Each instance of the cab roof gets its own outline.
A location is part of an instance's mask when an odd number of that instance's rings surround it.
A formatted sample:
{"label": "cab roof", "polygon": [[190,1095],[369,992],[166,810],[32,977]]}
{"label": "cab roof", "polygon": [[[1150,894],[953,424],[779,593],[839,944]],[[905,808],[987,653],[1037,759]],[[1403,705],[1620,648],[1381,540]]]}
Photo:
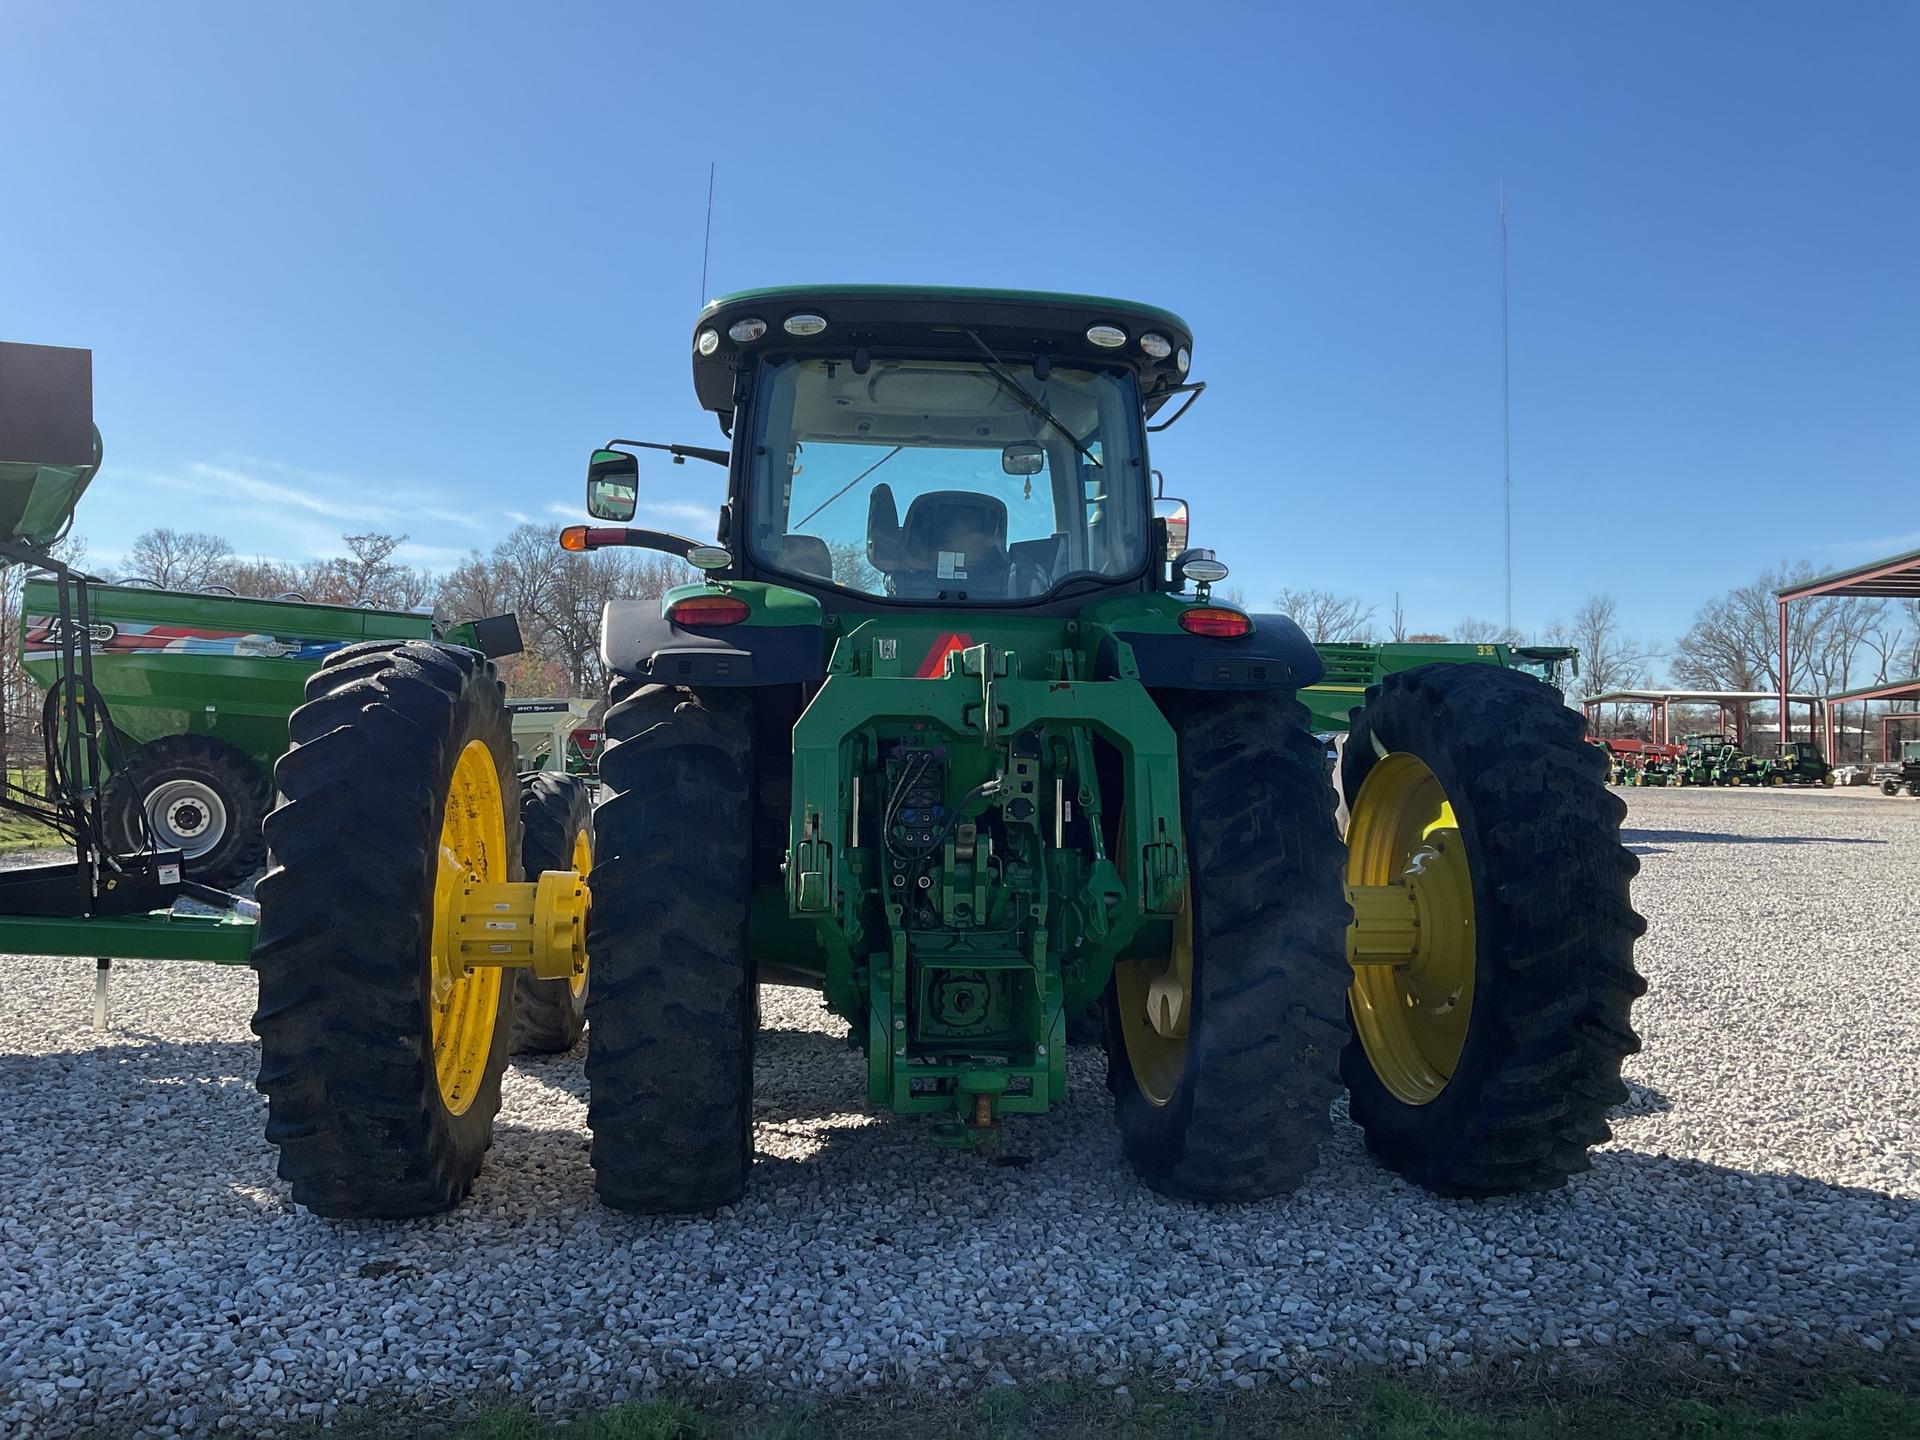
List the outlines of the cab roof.
{"label": "cab roof", "polygon": [[[1063,362],[1126,366],[1135,371],[1150,415],[1188,377],[1177,361],[1192,350],[1192,328],[1173,312],[1139,302],[1067,293],[959,287],[845,284],[777,286],[737,292],[711,300],[701,311],[692,333],[695,389],[704,408],[725,416],[734,409],[734,374],[762,354],[851,355],[863,350],[928,357],[979,358],[979,349],[964,331],[972,331],[1001,359],[1024,359],[1043,354]],[[827,327],[815,335],[796,337],[784,331],[786,320],[799,314],[824,318]],[[768,328],[757,340],[741,343],[730,338],[728,329],[745,319],[760,319]],[[1110,326],[1124,333],[1124,343],[1114,348],[1095,345],[1086,335],[1093,326]],[[1169,355],[1157,359],[1141,349],[1142,335],[1156,334],[1168,341]],[[716,335],[712,354],[701,355],[699,339],[710,329]]]}

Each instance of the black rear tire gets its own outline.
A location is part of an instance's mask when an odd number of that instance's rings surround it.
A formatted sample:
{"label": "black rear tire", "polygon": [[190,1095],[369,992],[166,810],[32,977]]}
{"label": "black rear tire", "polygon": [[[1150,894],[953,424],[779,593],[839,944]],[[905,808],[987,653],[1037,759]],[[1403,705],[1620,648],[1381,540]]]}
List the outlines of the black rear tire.
{"label": "black rear tire", "polygon": [[1107,989],[1109,1080],[1126,1155],[1149,1186],[1169,1196],[1202,1201],[1248,1201],[1291,1191],[1311,1173],[1330,1126],[1330,1106],[1339,1091],[1338,1062],[1345,1041],[1346,927],[1349,922],[1324,744],[1312,735],[1305,706],[1272,692],[1166,692],[1159,697],[1177,736],[1193,922],[1192,1014],[1181,1072],[1165,1104],[1156,1104],[1142,1088],[1129,1057],[1116,986]]}
{"label": "black rear tire", "polygon": [[490,1144],[512,1032],[512,986],[502,983],[488,1052],[471,1099],[458,1114],[449,1109],[436,1078],[432,1034],[433,988],[431,949],[441,830],[456,760],[473,741],[484,743],[495,766],[507,849],[503,878],[517,878],[520,831],[509,717],[493,665],[473,651],[416,640],[346,646],[308,680],[305,703],[290,717],[291,748],[275,770],[283,802],[265,821],[271,868],[259,883],[260,927],[252,964],[259,977],[259,1004],[251,1025],[262,1043],[257,1087],[268,1096],[267,1139],[279,1147],[279,1171],[297,1202],[324,1216],[400,1218],[444,1210],[466,1196]]}
{"label": "black rear tire", "polygon": [[1582,718],[1536,678],[1492,666],[1437,664],[1395,674],[1370,690],[1344,756],[1343,787],[1351,805],[1383,752],[1410,752],[1430,769],[1454,807],[1471,874],[1475,947],[1472,1004],[1463,1046],[1446,1087],[1425,1104],[1408,1104],[1383,1085],[1356,1032],[1342,1062],[1353,1113],[1371,1149],[1391,1167],[1443,1195],[1481,1195],[1553,1189],[1590,1167],[1590,1148],[1611,1138],[1606,1111],[1627,1098],[1620,1067],[1640,1042],[1629,1021],[1632,1003],[1647,987],[1633,964],[1632,947],[1646,925],[1631,907],[1629,888],[1639,862],[1619,841],[1625,803],[1604,787],[1605,762],[1582,739]]}
{"label": "black rear tire", "polygon": [[[266,773],[244,752],[209,735],[183,734],[162,737],[136,749],[109,781],[103,799],[107,835],[128,854],[146,847],[148,827],[140,822],[146,798],[171,785],[180,791],[156,828],[155,842],[167,849],[177,845],[186,852],[185,869],[193,878],[217,887],[229,887],[253,877],[263,865],[267,848],[261,824],[272,802],[272,785]],[[207,846],[200,854],[190,853],[198,844]]]}
{"label": "black rear tire", "polygon": [[752,714],[747,693],[621,682],[611,696],[600,772],[607,796],[596,813],[596,850],[587,941],[592,981],[587,1007],[589,1114],[597,1192],[612,1207],[645,1213],[707,1212],[741,1198],[752,1159],[751,1110],[755,986],[747,946],[753,804]]}
{"label": "black rear tire", "polygon": [[[527,880],[536,880],[543,871],[574,869],[577,838],[584,836],[591,854],[593,817],[590,789],[582,779],[553,772],[531,772],[520,776],[523,869]],[[584,1033],[586,1020],[586,988],[577,989],[566,979],[540,979],[528,968],[514,971],[515,1053],[559,1054],[571,1050]]]}

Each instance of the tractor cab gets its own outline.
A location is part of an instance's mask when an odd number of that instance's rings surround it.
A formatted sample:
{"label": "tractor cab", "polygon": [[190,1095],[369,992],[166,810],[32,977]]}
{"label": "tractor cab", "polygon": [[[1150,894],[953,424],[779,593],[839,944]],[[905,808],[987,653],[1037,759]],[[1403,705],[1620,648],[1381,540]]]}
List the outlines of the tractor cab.
{"label": "tractor cab", "polygon": [[[1146,444],[1150,422],[1170,399],[1202,388],[1188,381],[1191,333],[1176,315],[1136,303],[1075,296],[869,286],[758,290],[714,301],[696,321],[692,349],[696,392],[733,443],[727,452],[661,447],[728,466],[728,499],[721,516],[714,578],[769,582],[817,596],[833,612],[891,606],[1073,608],[1095,592],[1161,589],[1168,536],[1184,542],[1184,505],[1154,500]],[[600,519],[631,519],[639,467],[614,444],[596,454],[590,509]]]}

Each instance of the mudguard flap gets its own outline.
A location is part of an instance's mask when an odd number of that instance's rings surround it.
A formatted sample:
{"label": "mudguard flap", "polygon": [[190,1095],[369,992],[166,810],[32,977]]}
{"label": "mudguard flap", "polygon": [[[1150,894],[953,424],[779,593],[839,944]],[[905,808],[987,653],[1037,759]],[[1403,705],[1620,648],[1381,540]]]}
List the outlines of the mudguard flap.
{"label": "mudguard flap", "polygon": [[661,614],[659,600],[617,600],[608,603],[603,612],[600,646],[601,661],[618,674],[659,683],[710,686],[756,686],[798,683],[822,678],[825,672],[825,649],[821,627],[813,625],[756,626],[750,624],[694,630],[676,625]]}
{"label": "mudguard flap", "polygon": [[1117,631],[1103,638],[1095,658],[1095,678],[1115,678],[1121,673],[1118,640],[1131,648],[1140,683],[1153,688],[1294,691],[1319,682],[1326,671],[1319,653],[1294,621],[1280,614],[1255,614],[1252,635],[1229,639],[1177,633],[1157,634]]}

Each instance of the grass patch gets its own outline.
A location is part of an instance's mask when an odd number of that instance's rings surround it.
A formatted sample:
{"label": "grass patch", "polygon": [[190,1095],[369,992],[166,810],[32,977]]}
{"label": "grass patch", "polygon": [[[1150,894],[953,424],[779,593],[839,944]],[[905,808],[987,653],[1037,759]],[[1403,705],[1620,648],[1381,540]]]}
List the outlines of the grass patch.
{"label": "grass patch", "polygon": [[499,1409],[459,1423],[412,1421],[384,1426],[372,1414],[343,1419],[342,1432],[359,1437],[434,1437],[448,1440],[899,1440],[1233,1440],[1254,1435],[1279,1440],[1903,1440],[1920,1434],[1920,1395],[1849,1380],[1817,1389],[1628,1399],[1624,1395],[1483,1390],[1468,1393],[1420,1392],[1392,1383],[1364,1382],[1301,1394],[1276,1386],[1250,1392],[1179,1392],[1142,1382],[1127,1395],[1079,1382],[1002,1388],[968,1395],[881,1395],[745,1410],[732,1400],[703,1404],[675,1398],[632,1403],[566,1421],[539,1418],[522,1409]]}
{"label": "grass patch", "polygon": [[[0,853],[7,853],[63,847],[66,843],[57,832],[33,820],[13,812],[0,810]],[[6,772],[9,783],[40,793],[43,787],[43,772],[38,769],[10,769]]]}

